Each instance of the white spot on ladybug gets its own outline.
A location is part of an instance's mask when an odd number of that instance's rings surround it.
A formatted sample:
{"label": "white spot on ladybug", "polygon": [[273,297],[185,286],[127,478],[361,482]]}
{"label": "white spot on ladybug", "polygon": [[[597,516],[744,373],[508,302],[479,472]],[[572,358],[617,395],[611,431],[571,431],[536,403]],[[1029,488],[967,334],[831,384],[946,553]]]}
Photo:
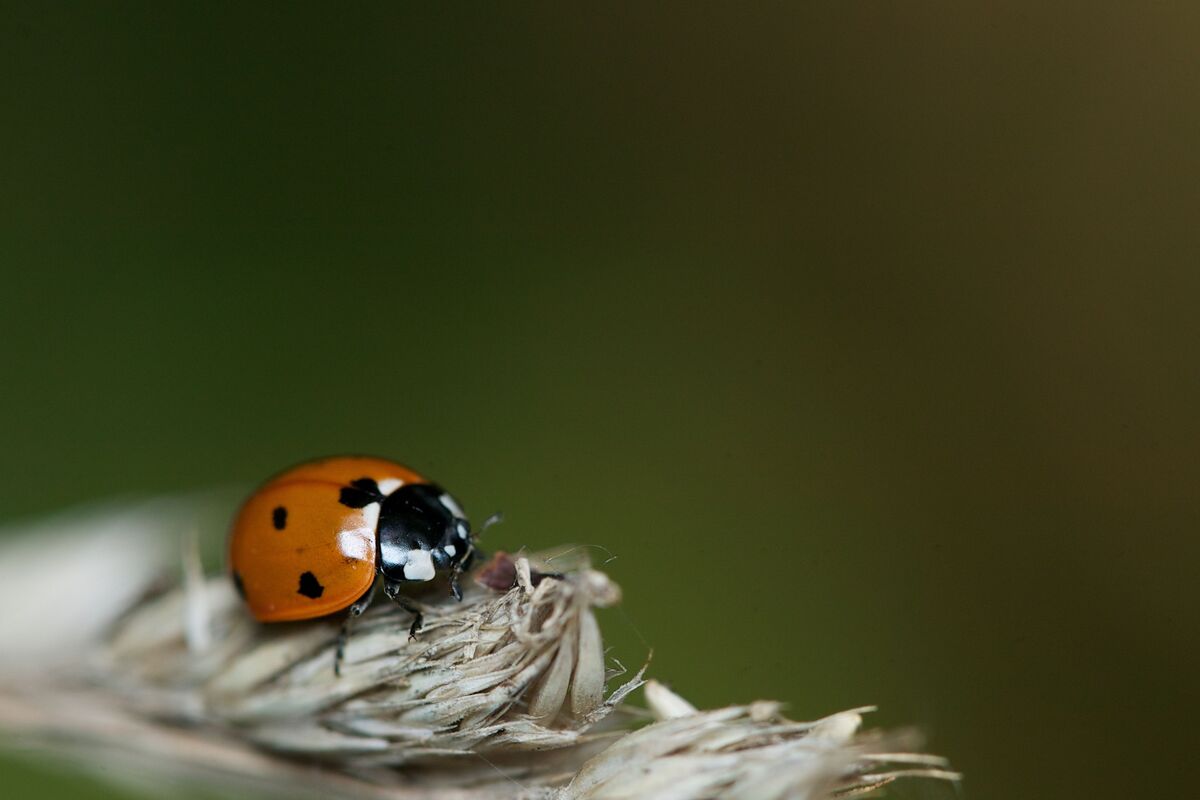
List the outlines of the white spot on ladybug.
{"label": "white spot on ladybug", "polygon": [[409,550],[403,546],[392,542],[380,541],[382,559],[385,563],[402,565],[407,562]]}
{"label": "white spot on ladybug", "polygon": [[370,544],[373,537],[373,532],[364,528],[341,531],[338,535],[338,547],[343,556],[357,560],[368,560],[370,556]]}
{"label": "white spot on ladybug", "polygon": [[408,558],[403,569],[405,579],[419,581],[429,581],[435,577],[435,568],[433,564],[430,551],[421,549],[408,551]]}
{"label": "white spot on ladybug", "polygon": [[403,485],[403,481],[396,478],[389,478],[378,481],[378,485],[380,493],[386,496],[391,494]]}
{"label": "white spot on ladybug", "polygon": [[374,540],[380,514],[380,505],[375,503],[361,509],[362,523],[357,527],[340,531],[337,537],[339,551],[346,557],[358,560],[369,560],[371,556],[371,545]]}
{"label": "white spot on ladybug", "polygon": [[444,552],[448,555],[452,557],[456,555],[457,551],[456,547],[452,544],[448,544],[443,547]]}
{"label": "white spot on ladybug", "polygon": [[371,538],[373,538],[379,521],[380,513],[380,504],[374,503],[361,510],[364,526]]}
{"label": "white spot on ladybug", "polygon": [[438,501],[457,518],[462,519],[466,517],[465,513],[452,496],[448,494],[441,494]]}

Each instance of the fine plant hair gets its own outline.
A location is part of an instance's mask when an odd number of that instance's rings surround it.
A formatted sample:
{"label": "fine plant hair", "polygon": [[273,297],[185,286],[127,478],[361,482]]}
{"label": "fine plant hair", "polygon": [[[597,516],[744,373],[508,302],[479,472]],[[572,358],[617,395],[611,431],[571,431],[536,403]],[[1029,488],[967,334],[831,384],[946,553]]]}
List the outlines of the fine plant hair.
{"label": "fine plant hair", "polygon": [[[549,555],[501,556],[493,563],[513,577],[495,590],[464,580],[464,601],[425,600],[425,626],[417,640],[409,640],[407,612],[379,601],[352,627],[340,678],[332,671],[340,620],[264,625],[253,622],[224,576],[204,576],[193,547],[174,548],[181,520],[196,520],[204,501],[176,498],[106,507],[28,524],[0,541],[0,744],[43,758],[64,760],[159,795],[169,787],[192,787],[290,797],[445,798],[822,798],[873,793],[901,777],[949,785],[958,779],[940,758],[920,753],[913,733],[863,732],[863,707],[802,723],[785,718],[779,703],[765,701],[701,711],[647,675],[647,665],[628,673],[607,660],[594,610],[620,602],[620,588],[584,560],[584,547]],[[642,688],[645,709],[628,702]]]}

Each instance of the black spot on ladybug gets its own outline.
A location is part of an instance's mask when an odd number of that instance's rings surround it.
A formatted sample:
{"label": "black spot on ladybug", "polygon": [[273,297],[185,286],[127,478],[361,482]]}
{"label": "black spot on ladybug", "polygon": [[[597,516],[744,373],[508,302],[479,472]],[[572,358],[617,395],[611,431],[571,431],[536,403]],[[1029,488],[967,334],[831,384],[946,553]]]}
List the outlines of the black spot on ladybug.
{"label": "black spot on ladybug", "polygon": [[383,497],[376,481],[370,478],[361,478],[350,482],[350,485],[340,490],[339,501],[342,505],[352,508],[362,508],[372,503],[381,501]]}
{"label": "black spot on ladybug", "polygon": [[324,591],[324,587],[312,572],[306,572],[300,575],[298,593],[313,600],[321,597]]}
{"label": "black spot on ladybug", "polygon": [[242,577],[237,571],[232,571],[232,580],[236,590],[240,597],[244,600],[246,599],[246,593]]}
{"label": "black spot on ladybug", "polygon": [[381,494],[376,480],[367,477],[366,477],[350,481],[350,485],[356,488],[378,495]]}
{"label": "black spot on ladybug", "polygon": [[342,505],[355,509],[362,508],[376,501],[376,498],[360,490],[350,487],[345,487],[340,490],[339,501]]}
{"label": "black spot on ladybug", "polygon": [[277,506],[272,513],[272,519],[273,525],[276,530],[283,530],[286,528],[288,512],[285,506]]}

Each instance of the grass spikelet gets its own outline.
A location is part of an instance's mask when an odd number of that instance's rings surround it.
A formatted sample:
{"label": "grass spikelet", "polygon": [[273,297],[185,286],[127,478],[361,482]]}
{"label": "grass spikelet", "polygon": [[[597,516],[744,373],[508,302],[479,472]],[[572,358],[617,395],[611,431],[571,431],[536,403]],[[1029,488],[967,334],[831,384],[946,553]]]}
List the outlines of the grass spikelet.
{"label": "grass spikelet", "polygon": [[[426,605],[424,630],[410,641],[407,612],[380,601],[355,622],[340,677],[333,670],[339,620],[260,625],[249,618],[226,578],[204,577],[189,554],[182,585],[152,581],[162,550],[147,546],[179,518],[179,504],[160,504],[110,510],[39,525],[40,546],[13,545],[0,552],[0,563],[15,576],[66,560],[68,573],[124,576],[140,585],[123,587],[124,607],[92,608],[76,593],[63,600],[69,607],[44,626],[25,625],[5,643],[13,657],[0,666],[0,727],[16,734],[9,741],[67,756],[154,788],[181,783],[294,797],[607,799],[624,798],[821,798],[868,793],[902,776],[955,780],[940,759],[915,753],[915,743],[903,737],[861,734],[861,708],[813,722],[791,722],[769,701],[702,712],[654,680],[646,686],[647,711],[628,706],[627,697],[643,683],[644,669],[622,681],[607,665],[594,609],[619,602],[620,590],[607,576],[576,557],[553,556],[554,577],[538,557],[502,558],[489,575],[505,592],[467,583],[462,603],[439,599]],[[70,565],[72,553],[87,552],[90,565]],[[0,609],[14,607],[0,583]]]}

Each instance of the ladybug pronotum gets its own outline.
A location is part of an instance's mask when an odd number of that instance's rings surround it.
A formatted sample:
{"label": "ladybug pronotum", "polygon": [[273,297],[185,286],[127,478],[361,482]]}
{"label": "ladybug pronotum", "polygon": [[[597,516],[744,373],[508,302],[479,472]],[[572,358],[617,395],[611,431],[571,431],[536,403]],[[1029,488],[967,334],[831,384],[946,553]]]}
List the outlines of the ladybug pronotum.
{"label": "ladybug pronotum", "polygon": [[[422,626],[421,612],[401,591],[406,583],[431,581],[440,574],[446,574],[452,596],[461,600],[458,578],[470,563],[474,550],[470,525],[460,505],[449,493],[406,467],[384,459],[365,457],[335,457],[302,464],[272,478],[249,497],[235,518],[230,536],[228,558],[232,580],[255,618],[263,622],[293,621],[325,616],[348,609],[347,624],[370,604],[378,581],[389,598],[415,615],[409,633],[415,636]],[[339,670],[347,629],[344,625],[334,669]]]}

